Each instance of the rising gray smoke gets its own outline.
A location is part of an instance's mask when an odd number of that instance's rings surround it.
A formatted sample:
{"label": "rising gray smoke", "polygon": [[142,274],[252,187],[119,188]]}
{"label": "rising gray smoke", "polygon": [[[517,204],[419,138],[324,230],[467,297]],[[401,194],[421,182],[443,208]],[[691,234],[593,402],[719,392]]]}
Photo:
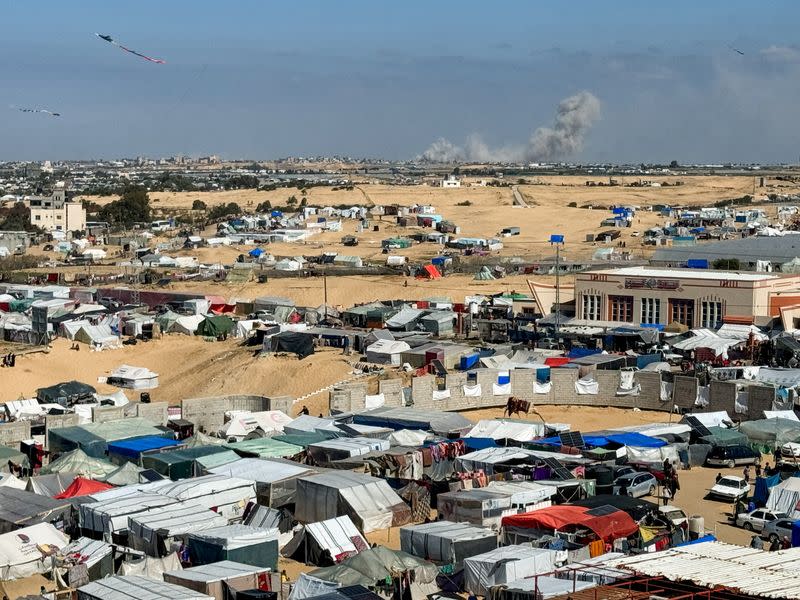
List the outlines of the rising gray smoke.
{"label": "rising gray smoke", "polygon": [[460,162],[514,162],[518,163],[555,161],[573,155],[582,149],[585,136],[600,115],[600,102],[594,95],[585,90],[563,100],[559,103],[553,127],[540,127],[532,134],[526,146],[507,146],[492,149],[476,134],[470,135],[462,148],[443,138],[437,140],[420,156],[422,160],[441,163]]}

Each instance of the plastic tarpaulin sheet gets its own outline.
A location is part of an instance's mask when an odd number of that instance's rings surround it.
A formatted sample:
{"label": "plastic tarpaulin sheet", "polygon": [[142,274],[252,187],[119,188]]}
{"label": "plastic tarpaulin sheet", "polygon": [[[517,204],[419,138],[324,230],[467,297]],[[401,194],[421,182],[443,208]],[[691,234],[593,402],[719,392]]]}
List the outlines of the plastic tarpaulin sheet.
{"label": "plastic tarpaulin sheet", "polygon": [[800,478],[796,477],[790,477],[772,488],[766,503],[766,508],[770,509],[777,512],[784,512],[792,518],[796,519],[800,518],[800,510],[797,509],[800,505]]}
{"label": "plastic tarpaulin sheet", "polygon": [[480,420],[464,437],[490,438],[494,440],[505,439],[512,439],[516,441],[526,442],[544,435],[547,428],[544,423],[528,421],[504,420],[487,420]]}
{"label": "plastic tarpaulin sheet", "polygon": [[60,549],[66,547],[69,542],[69,538],[49,523],[41,523],[0,535],[0,580],[8,580],[22,578],[49,571],[51,567],[50,557],[45,558],[38,547],[51,546]]}
{"label": "plastic tarpaulin sheet", "polygon": [[550,394],[552,387],[552,382],[548,381],[543,383],[537,380],[538,381],[534,381],[534,394]]}
{"label": "plastic tarpaulin sheet", "polygon": [[495,396],[511,396],[511,384],[509,383],[501,384],[497,383],[493,383],[492,388],[492,394]]}
{"label": "plastic tarpaulin sheet", "polygon": [[679,462],[679,457],[677,449],[672,444],[657,448],[647,448],[631,446],[626,446],[626,452],[629,462],[662,463],[667,459],[673,464]]}
{"label": "plastic tarpaulin sheet", "polygon": [[471,385],[472,386],[464,385],[463,388],[463,393],[465,397],[479,397],[482,395],[481,384]]}
{"label": "plastic tarpaulin sheet", "polygon": [[599,384],[592,376],[588,376],[575,381],[575,390],[578,395],[597,395],[599,392]]}
{"label": "plastic tarpaulin sheet", "polygon": [[292,588],[287,600],[304,600],[308,598],[312,598],[326,594],[337,589],[341,585],[337,582],[321,580],[306,573],[301,573]]}
{"label": "plastic tarpaulin sheet", "polygon": [[641,387],[635,380],[635,373],[632,371],[620,371],[620,380],[616,395],[621,396],[632,396],[639,395]]}
{"label": "plastic tarpaulin sheet", "polygon": [[432,399],[438,401],[447,399],[451,397],[451,392],[448,388],[444,390],[433,390],[432,395]]}
{"label": "plastic tarpaulin sheet", "polygon": [[447,521],[438,521],[430,523],[400,528],[400,544],[403,551],[425,559],[448,564],[461,564],[465,558],[493,550],[497,548],[497,535],[491,530],[462,523],[455,523]]}
{"label": "plastic tarpaulin sheet", "polygon": [[553,550],[536,548],[526,546],[512,545],[498,548],[494,550],[467,558],[464,562],[465,584],[465,589],[480,596],[488,596],[491,587],[508,583],[524,578],[551,572],[556,568],[555,559],[557,552]]}
{"label": "plastic tarpaulin sheet", "polygon": [[570,505],[557,505],[527,513],[504,517],[502,523],[504,527],[511,527],[560,530],[566,527],[575,526],[588,528],[605,541],[628,537],[639,530],[638,524],[626,513],[620,510],[610,511],[606,514],[596,516],[591,514],[588,508]]}
{"label": "plastic tarpaulin sheet", "polygon": [[366,410],[377,408],[385,405],[385,395],[381,393],[376,395],[365,395],[365,408]]}

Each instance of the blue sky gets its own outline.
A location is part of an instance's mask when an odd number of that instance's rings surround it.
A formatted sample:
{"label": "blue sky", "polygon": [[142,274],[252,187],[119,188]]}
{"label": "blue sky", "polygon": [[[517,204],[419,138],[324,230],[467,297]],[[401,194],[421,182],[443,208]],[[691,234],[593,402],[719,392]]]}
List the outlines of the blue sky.
{"label": "blue sky", "polygon": [[[0,106],[0,160],[86,158],[218,153],[226,157],[264,159],[289,155],[342,154],[403,159],[419,155],[438,137],[460,144],[473,133],[493,147],[525,143],[538,126],[551,126],[559,100],[586,89],[601,101],[600,118],[588,132],[574,160],[716,162],[720,161],[797,162],[800,155],[800,123],[796,108],[800,94],[800,49],[796,31],[800,10],[797,2],[649,2],[413,1],[388,3],[375,1],[213,2],[200,1],[9,2],[4,5],[0,55],[4,106]],[[109,34],[135,50],[167,60],[167,65],[155,65],[124,53],[94,37],[94,32]],[[62,112],[61,119],[11,110],[8,105],[41,107]]]}

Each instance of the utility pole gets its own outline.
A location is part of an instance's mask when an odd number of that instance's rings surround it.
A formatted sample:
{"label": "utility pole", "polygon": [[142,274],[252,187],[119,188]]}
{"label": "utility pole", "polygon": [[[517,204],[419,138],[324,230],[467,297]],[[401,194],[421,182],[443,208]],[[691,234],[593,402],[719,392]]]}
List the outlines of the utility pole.
{"label": "utility pole", "polygon": [[327,273],[325,269],[323,272],[323,277],[324,299],[324,321],[327,322],[327,318],[328,314],[327,309],[328,304],[327,285]]}
{"label": "utility pole", "polygon": [[557,344],[558,342],[560,323],[560,249],[564,244],[564,238],[563,234],[554,234],[550,236],[550,242],[551,246],[555,246],[556,252],[556,260],[555,264],[556,274],[555,299],[555,318],[554,333]]}

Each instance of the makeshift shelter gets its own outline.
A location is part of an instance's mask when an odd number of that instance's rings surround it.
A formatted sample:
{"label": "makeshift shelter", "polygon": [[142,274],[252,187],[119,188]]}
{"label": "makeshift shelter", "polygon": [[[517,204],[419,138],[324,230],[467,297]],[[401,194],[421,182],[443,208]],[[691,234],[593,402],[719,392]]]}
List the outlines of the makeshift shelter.
{"label": "makeshift shelter", "polygon": [[95,581],[78,588],[77,596],[78,600],[118,600],[129,599],[152,600],[216,600],[211,596],[200,593],[181,586],[168,583],[149,577],[138,575],[116,575],[107,578]]}
{"label": "makeshift shelter", "polygon": [[212,509],[229,519],[241,518],[244,510],[248,503],[255,498],[255,485],[252,480],[242,479],[220,475],[213,474],[169,483],[158,488],[157,493],[164,496],[180,501],[190,500],[207,508]]}
{"label": "makeshift shelter", "polygon": [[51,558],[41,550],[54,549],[58,550],[66,547],[69,542],[68,536],[57,529],[51,523],[40,523],[0,535],[0,580],[9,580],[27,577],[35,574],[48,572],[51,568]]}
{"label": "makeshift shelter", "polygon": [[800,478],[796,477],[790,477],[771,488],[766,503],[766,507],[776,512],[782,512],[787,514],[793,519],[800,519],[800,511],[798,508],[800,505]]}
{"label": "makeshift shelter", "polygon": [[110,442],[148,436],[172,438],[173,434],[158,428],[148,421],[139,417],[130,417],[125,419],[98,423],[91,423],[69,427],[48,429],[48,448],[54,454],[59,454],[79,448],[89,456],[97,458],[105,457]]}
{"label": "makeshift shelter", "polygon": [[233,451],[220,446],[199,446],[192,448],[188,448],[145,455],[141,459],[141,465],[175,481],[199,475],[205,471],[221,465],[240,460],[240,456]]}
{"label": "makeshift shelter", "polygon": [[29,466],[29,461],[28,457],[17,449],[6,446],[0,446],[0,470],[7,469],[10,462],[17,466],[21,466],[25,467]]}
{"label": "makeshift shelter", "polygon": [[127,534],[129,517],[153,508],[177,504],[177,500],[160,494],[140,492],[82,504],[78,506],[79,523],[82,530],[103,535],[105,540],[111,540],[113,536],[122,536]]}
{"label": "makeshift shelter", "polygon": [[786,443],[800,441],[800,422],[790,419],[775,418],[750,421],[745,421],[740,424],[740,432],[746,435],[750,442],[764,452],[776,450]]}
{"label": "makeshift shelter", "polygon": [[188,543],[192,565],[205,565],[225,560],[229,560],[260,567],[277,568],[278,558],[278,531],[260,529],[244,525],[230,525],[189,534]]}
{"label": "makeshift shelter", "polygon": [[26,482],[18,478],[14,475],[10,473],[0,473],[0,487],[4,487],[8,486],[17,489],[26,489],[27,485]]}
{"label": "makeshift shelter", "polygon": [[429,265],[424,265],[419,275],[420,277],[430,279],[438,279],[443,277],[440,272],[436,266],[432,264],[427,264]]}
{"label": "makeshift shelter", "polygon": [[77,473],[67,472],[59,472],[50,474],[42,474],[30,477],[24,489],[43,496],[52,497],[62,493],[72,483],[75,478],[79,476]]}
{"label": "makeshift shelter", "polygon": [[301,360],[309,356],[314,353],[314,348],[312,336],[302,333],[287,331],[269,337],[265,341],[265,350],[268,344],[269,352],[281,352],[294,354]]}
{"label": "makeshift shelter", "polygon": [[557,551],[546,549],[534,548],[527,546],[512,545],[500,547],[481,554],[468,557],[464,560],[464,589],[473,594],[488,597],[490,588],[526,578],[555,571]]}
{"label": "makeshift shelter", "polygon": [[428,584],[434,582],[439,572],[438,568],[433,564],[407,552],[392,550],[383,546],[376,546],[367,549],[345,560],[337,565],[312,571],[309,575],[318,579],[329,581],[335,581],[344,586],[364,585],[374,588],[379,583],[400,578],[412,579],[415,583]]}
{"label": "makeshift shelter", "polygon": [[408,523],[410,519],[410,509],[396,493],[391,489],[386,481],[369,476],[345,471],[346,472],[333,472],[299,478],[296,487],[296,518],[300,521],[306,523],[321,521],[346,515],[365,533]]}
{"label": "makeshift shelter", "polygon": [[66,499],[84,496],[111,489],[113,486],[109,484],[81,477],[76,477],[68,487],[64,491],[59,494],[54,496],[54,499]]}
{"label": "makeshift shelter", "polygon": [[129,517],[129,527],[128,544],[135,549],[156,557],[164,556],[174,550],[173,545],[185,540],[190,533],[226,526],[228,523],[227,518],[190,500],[182,503],[152,508]]}
{"label": "makeshift shelter", "polygon": [[383,407],[366,412],[353,415],[353,423],[361,425],[370,425],[380,427],[385,427],[395,430],[406,429],[431,431],[437,434],[444,435],[455,433],[464,433],[473,427],[473,423],[458,413],[422,410],[411,407],[403,407],[397,408]]}
{"label": "makeshift shelter", "polygon": [[494,280],[495,278],[488,266],[483,266],[475,275],[473,278],[475,280]]}
{"label": "makeshift shelter", "polygon": [[124,486],[132,484],[142,483],[141,474],[144,469],[129,462],[127,462],[115,469],[106,475],[98,478],[101,480],[115,486]]}
{"label": "makeshift shelter", "polygon": [[207,337],[215,337],[226,336],[234,330],[235,325],[232,319],[227,316],[221,315],[219,316],[206,316],[204,320],[200,322],[196,330],[196,335]]}
{"label": "makeshift shelter", "polygon": [[[638,531],[638,524],[624,511],[605,506],[590,509],[585,507],[570,505],[559,505],[541,509],[528,513],[503,517],[502,526],[506,529],[506,539],[515,539],[513,534],[518,533],[525,538],[524,531],[532,529],[541,530],[566,531],[582,528],[590,531],[600,539],[606,542],[611,542],[616,539],[625,538]],[[511,529],[511,537],[508,536]]]}
{"label": "makeshift shelter", "polygon": [[422,558],[438,563],[460,565],[466,557],[472,556],[496,549],[498,545],[498,538],[496,533],[490,530],[462,523],[455,523],[443,520],[423,524],[407,526],[400,529],[400,544],[403,551]]}
{"label": "makeshift shelter", "polygon": [[228,420],[220,431],[220,435],[224,435],[225,439],[235,438],[242,439],[255,431],[260,430],[266,434],[283,431],[285,426],[292,422],[293,418],[278,410],[260,411],[256,412],[244,411],[232,411],[226,414]]}
{"label": "makeshift shelter", "polygon": [[444,519],[455,522],[465,522],[481,527],[499,529],[502,517],[509,514],[525,512],[549,506],[551,497],[558,491],[554,487],[529,481],[517,482],[494,482],[492,487],[444,493],[437,495],[437,511]]}
{"label": "makeshift shelter", "polygon": [[274,438],[256,438],[228,444],[223,445],[243,457],[272,458],[287,458],[296,455],[304,451],[302,447],[287,443]]}
{"label": "makeshift shelter", "polygon": [[180,585],[186,588],[209,595],[217,600],[226,600],[232,596],[240,598],[245,594],[237,594],[237,591],[252,590],[263,588],[268,580],[270,569],[231,561],[222,561],[217,563],[192,567],[163,573],[164,582]]}
{"label": "makeshift shelter", "polygon": [[137,367],[126,365],[122,365],[110,373],[106,380],[107,384],[122,388],[141,390],[144,389],[153,389],[159,387],[158,374],[143,367]]}
{"label": "makeshift shelter", "polygon": [[297,560],[306,564],[312,564],[320,566],[328,566],[342,561],[368,548],[369,544],[347,516],[343,516],[315,523],[310,523],[303,526],[297,531],[292,539],[282,550],[282,555]]}
{"label": "makeshift shelter", "polygon": [[74,336],[74,340],[88,344],[97,350],[105,350],[118,348],[122,348],[121,340],[119,336],[113,333],[109,324],[105,323],[97,325],[83,325]]}
{"label": "makeshift shelter", "polygon": [[384,451],[390,449],[390,444],[388,440],[361,437],[345,438],[344,437],[318,442],[308,446],[307,451],[316,464],[327,464],[337,460],[348,458],[354,456],[360,456],[375,451]]}
{"label": "makeshift shelter", "polygon": [[40,523],[49,523],[64,528],[65,522],[70,517],[71,505],[67,501],[57,500],[30,492],[5,486],[0,488],[0,532],[5,533]]}
{"label": "makeshift shelter", "polygon": [[64,578],[69,585],[74,586],[75,582],[70,575],[72,571],[67,565],[77,564],[84,565],[87,571],[88,581],[94,581],[114,574],[114,550],[112,545],[102,541],[84,537],[80,537],[65,547],[61,549],[60,555],[65,566]]}
{"label": "makeshift shelter", "polygon": [[279,507],[294,502],[297,478],[316,473],[313,469],[304,465],[287,461],[252,458],[244,458],[239,460],[222,465],[209,468],[209,473],[231,477],[244,477],[255,481],[258,502],[265,506]]}
{"label": "makeshift shelter", "polygon": [[145,453],[162,451],[162,450],[176,447],[181,445],[180,441],[159,436],[144,436],[131,439],[126,439],[107,443],[107,451],[109,459],[115,464],[121,464],[125,462],[134,462],[139,463],[142,457]]}
{"label": "makeshift shelter", "polygon": [[386,364],[398,366],[402,363],[401,359],[402,353],[412,349],[408,343],[401,341],[380,339],[375,342],[366,348],[365,353],[367,362],[379,364]]}
{"label": "makeshift shelter", "polygon": [[203,315],[188,315],[186,316],[178,316],[167,331],[170,333],[180,333],[186,335],[194,335],[200,324],[205,318]]}
{"label": "makeshift shelter", "polygon": [[69,407],[80,401],[89,400],[93,400],[96,389],[90,385],[74,381],[64,382],[51,386],[37,389],[37,399],[40,403],[47,404],[59,404],[65,407]]}

